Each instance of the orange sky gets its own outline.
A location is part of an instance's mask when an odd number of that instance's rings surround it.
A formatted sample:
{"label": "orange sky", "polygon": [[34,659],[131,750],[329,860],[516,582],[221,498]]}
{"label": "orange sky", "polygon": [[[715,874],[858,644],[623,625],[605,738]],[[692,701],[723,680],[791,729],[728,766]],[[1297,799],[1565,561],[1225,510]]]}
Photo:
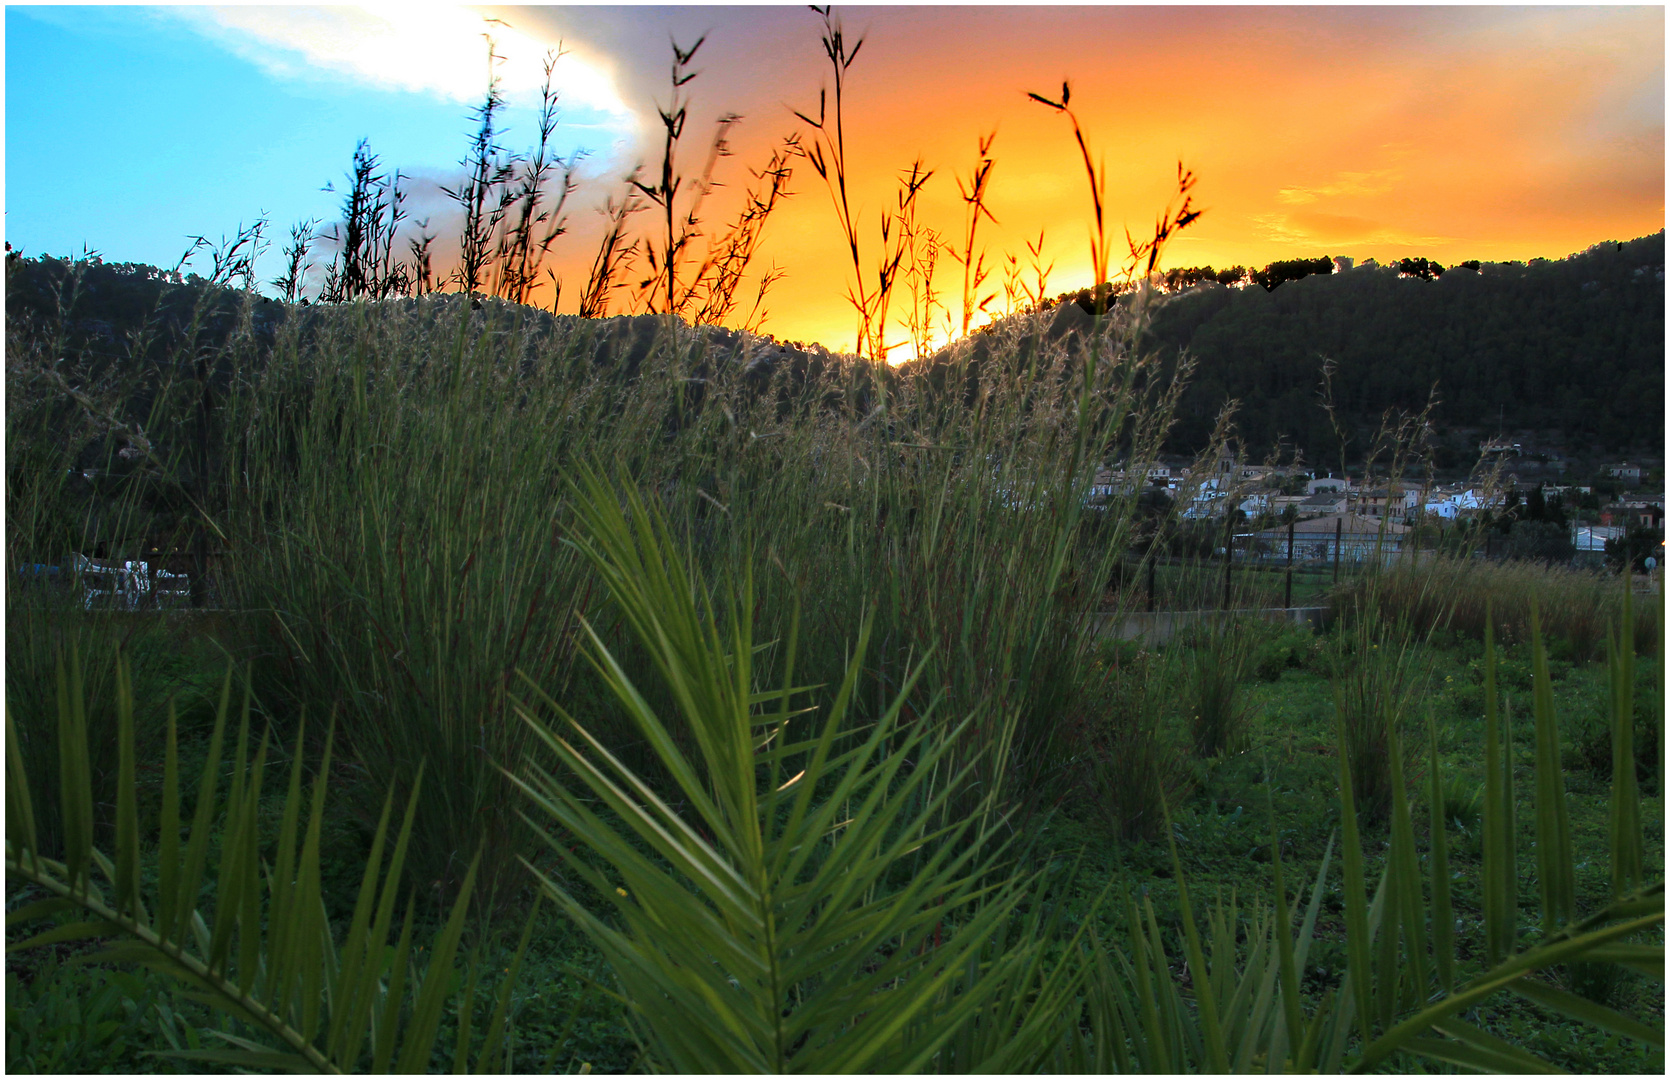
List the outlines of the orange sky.
{"label": "orange sky", "polygon": [[[1106,162],[1112,231],[1143,234],[1168,202],[1179,158],[1200,176],[1195,200],[1207,213],[1171,247],[1165,265],[1252,265],[1324,254],[1381,260],[1420,254],[1443,262],[1561,256],[1602,240],[1638,237],[1664,227],[1664,8],[1272,8],[938,7],[840,9],[848,36],[866,41],[850,73],[846,139],[867,267],[877,258],[880,215],[896,203],[897,177],[918,155],[935,174],[923,193],[922,220],[950,236],[960,235],[964,211],[952,176],[971,172],[980,135],[997,131],[989,203],[1000,225],[983,224],[981,237],[996,262],[1044,230],[1052,293],[1089,284],[1089,190],[1067,120],[1026,99],[1026,90],[1055,94],[1066,77],[1093,150]],[[590,211],[636,159],[660,167],[653,100],[666,98],[669,33],[684,45],[706,30],[685,152],[690,172],[698,171],[712,116],[724,109],[745,115],[720,178],[737,189],[780,137],[803,127],[789,107],[815,112],[820,85],[830,84],[817,16],[803,8],[683,8],[514,8],[495,11],[535,41],[563,39],[576,55],[613,77],[616,91],[641,117],[639,143],[593,159],[596,181],[579,192],[574,233],[560,241],[566,311],[581,289],[600,219]],[[855,318],[843,295],[853,279],[829,197],[813,170],[801,162],[790,199],[770,223],[760,262],[786,271],[769,295],[766,331],[850,349]],[[940,285],[959,318],[960,268],[943,258]],[[707,217],[714,224],[734,211],[721,197]]]}

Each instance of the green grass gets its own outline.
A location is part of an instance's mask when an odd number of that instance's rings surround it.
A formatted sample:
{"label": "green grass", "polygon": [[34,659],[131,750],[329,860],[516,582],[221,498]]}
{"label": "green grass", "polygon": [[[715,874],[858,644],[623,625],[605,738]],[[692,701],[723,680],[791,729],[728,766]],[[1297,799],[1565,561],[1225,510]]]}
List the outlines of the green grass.
{"label": "green grass", "polygon": [[[1197,899],[1268,894],[1272,827],[1265,808],[1274,798],[1274,827],[1291,882],[1313,875],[1339,816],[1330,655],[1349,640],[1343,631],[1316,638],[1290,632],[1265,648],[1281,664],[1247,672],[1240,684],[1250,719],[1244,751],[1196,763],[1171,814],[1178,858]],[[96,967],[84,976],[50,963],[14,969],[16,1010],[9,1024],[20,1055],[66,1069],[109,1056],[143,1070],[160,1066],[143,1051],[170,1048],[156,1005],[178,1013],[175,1030],[227,1024],[173,997],[165,979],[120,980]],[[512,999],[518,1011],[516,1060],[603,1071],[639,1068],[641,1051],[619,1006],[585,984],[588,979],[606,979],[603,955],[549,906],[541,916]],[[1097,809],[1093,791],[1083,791],[1034,821],[1022,865],[1053,874],[1048,899],[1071,924],[1082,918],[1111,940],[1120,933],[1121,916],[1095,903],[1107,883],[1150,897],[1175,957],[1183,947],[1170,854],[1164,838],[1132,838]],[[1441,764],[1452,786],[1463,791],[1483,785],[1479,644],[1454,635],[1416,647],[1431,674],[1428,693],[1413,706],[1434,711]],[[1576,1071],[1650,1071],[1655,1061],[1640,1044],[1598,1033],[1519,999],[1496,999],[1470,1013],[1470,1022]],[[1498,649],[1505,710],[1513,715],[1520,846],[1527,850],[1536,836],[1529,778],[1535,766],[1529,710],[1528,647],[1509,644]],[[1461,976],[1480,969],[1481,837],[1464,825],[1451,828],[1450,862]],[[1300,992],[1312,1006],[1340,986],[1346,964],[1340,866],[1336,857],[1318,920],[1318,937],[1302,973]],[[1609,785],[1592,769],[1567,768],[1572,843],[1579,852],[1606,850]],[[1556,716],[1571,717],[1602,707],[1607,691],[1603,666],[1592,663],[1560,665],[1552,687]],[[1662,984],[1628,974],[1599,990],[1613,1006],[1636,1015],[1663,1016]],[[355,862],[363,860],[365,838],[351,827],[327,838],[326,877],[341,882],[329,891],[352,891]],[[1580,909],[1602,901],[1610,890],[1605,858],[1583,858],[1575,880]],[[1644,780],[1647,865],[1662,864],[1662,799],[1653,777]],[[470,936],[489,966],[505,964],[515,933],[481,925]],[[1535,924],[1537,905],[1534,864],[1520,860],[1521,925]],[[1160,708],[1158,720],[1180,742],[1188,731],[1184,710]],[[1381,830],[1365,832],[1366,871],[1372,876],[1382,863]],[[69,1008],[88,985],[98,990],[97,1015]],[[187,773],[205,750],[201,732],[181,747]],[[1635,673],[1643,690],[1660,678],[1657,661],[1645,661]],[[439,1046],[450,1046],[457,1025],[455,1011],[441,1022]],[[478,997],[479,1023],[485,1022],[493,982],[486,980]],[[1115,663],[1132,648],[1109,644],[1100,650]],[[1182,641],[1166,650],[1187,663],[1193,647]],[[586,906],[605,917],[609,904],[594,897]],[[1416,1066],[1415,1060],[1391,1059],[1392,1072]],[[1594,993],[1581,970],[1565,976]]]}

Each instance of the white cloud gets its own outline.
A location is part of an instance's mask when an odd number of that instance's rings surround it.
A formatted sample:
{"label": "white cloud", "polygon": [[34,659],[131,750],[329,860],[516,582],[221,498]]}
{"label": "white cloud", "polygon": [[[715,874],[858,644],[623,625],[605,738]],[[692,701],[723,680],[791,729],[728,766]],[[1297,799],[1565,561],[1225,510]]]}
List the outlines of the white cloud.
{"label": "white cloud", "polygon": [[[486,34],[491,34],[500,59],[497,68],[503,94],[515,102],[535,101],[543,79],[543,57],[559,42],[543,40],[465,6],[405,4],[340,7],[212,7],[171,9],[199,31],[276,76],[293,79],[326,72],[381,88],[434,94],[463,103],[480,99],[487,82]],[[630,114],[606,65],[570,50],[557,64],[554,81],[564,101],[624,117]]]}

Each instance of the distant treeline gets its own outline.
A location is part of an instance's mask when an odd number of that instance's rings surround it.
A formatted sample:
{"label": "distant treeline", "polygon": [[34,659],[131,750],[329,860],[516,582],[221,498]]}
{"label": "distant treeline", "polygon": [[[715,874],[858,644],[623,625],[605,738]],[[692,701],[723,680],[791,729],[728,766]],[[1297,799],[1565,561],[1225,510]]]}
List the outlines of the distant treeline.
{"label": "distant treeline", "polygon": [[1419,411],[1436,384],[1438,425],[1559,431],[1574,444],[1598,443],[1610,452],[1660,445],[1664,428],[1664,237],[1663,231],[1634,241],[1602,243],[1569,258],[1518,263],[1469,263],[1448,269],[1424,259],[1334,273],[1328,259],[1292,260],[1257,271],[1177,270],[1161,287],[1181,288],[1157,307],[1151,341],[1169,360],[1185,349],[1198,363],[1167,447],[1181,454],[1205,445],[1222,403],[1238,398],[1238,429],[1250,447],[1264,453],[1282,439],[1312,462],[1336,461],[1340,447],[1319,398],[1325,359],[1338,365],[1332,381],[1333,399],[1358,454],[1388,407]]}

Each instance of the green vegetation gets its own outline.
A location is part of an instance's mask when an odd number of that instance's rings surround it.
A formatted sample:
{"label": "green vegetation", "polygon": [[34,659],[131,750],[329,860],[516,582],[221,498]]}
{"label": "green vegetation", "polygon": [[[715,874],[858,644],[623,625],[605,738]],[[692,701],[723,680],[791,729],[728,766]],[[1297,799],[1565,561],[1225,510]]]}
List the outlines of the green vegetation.
{"label": "green vegetation", "polygon": [[[1406,560],[1329,593],[1337,624],[1327,635],[1229,625],[1156,651],[1097,639],[1098,613],[1141,605],[1147,582],[1122,568],[1137,537],[1135,498],[1093,510],[1083,495],[1099,463],[1152,448],[1168,399],[1140,378],[1135,311],[1116,305],[1090,349],[986,334],[986,363],[956,378],[823,356],[821,366],[748,367],[749,342],[671,325],[511,319],[509,310],[441,298],[325,308],[276,324],[270,347],[235,333],[214,360],[51,393],[43,339],[14,327],[15,398],[8,572],[102,544],[111,559],[201,539],[199,594],[221,610],[84,611],[78,582],[8,590],[8,894],[14,909],[9,1033],[20,1065],[74,1059],[325,1067],[706,1067],[1028,1069],[1412,1066],[1411,1054],[1471,1065],[1652,1069],[1662,1042],[1644,1033],[1662,1010],[1661,785],[1657,659],[1658,625],[1621,608],[1608,579],[1522,567]],[[95,951],[29,961],[92,938]]]}
{"label": "green vegetation", "polygon": [[[1199,763],[1192,794],[1161,791],[1174,823],[1155,840],[1106,841],[1094,787],[1035,824],[1024,844],[980,842],[1002,819],[933,821],[959,784],[939,766],[959,731],[935,739],[929,715],[903,725],[908,684],[874,726],[850,728],[864,642],[821,718],[794,703],[830,694],[799,684],[797,634],[761,650],[750,635],[748,595],[689,579],[666,523],[639,499],[591,479],[579,494],[581,545],[672,696],[674,713],[658,714],[596,634],[591,655],[675,786],[657,790],[570,717],[566,739],[536,717],[557,705],[538,693],[518,709],[562,768],[527,767],[527,785],[556,827],[539,878],[605,956],[629,1006],[601,1045],[585,1036],[586,1000],[563,990],[562,968],[598,957],[532,906],[514,947],[462,918],[474,875],[444,926],[406,910],[398,949],[391,947],[412,804],[381,875],[391,804],[363,850],[360,899],[336,920],[324,919],[325,784],[303,792],[304,755],[293,755],[286,795],[262,794],[263,760],[278,747],[251,737],[247,697],[237,739],[228,738],[232,684],[223,684],[194,805],[183,800],[177,723],[168,723],[159,851],[139,824],[131,678],[115,674],[119,760],[113,855],[94,849],[83,688],[73,668],[58,676],[65,858],[34,857],[36,809],[9,725],[8,879],[41,897],[16,911],[13,927],[59,916],[60,924],[13,953],[93,937],[107,948],[80,962],[143,961],[199,992],[184,1002],[170,983],[94,968],[84,1003],[50,964],[9,999],[8,1044],[14,1063],[130,1059],[141,1047],[180,1059],[274,1067],[298,1052],[312,1065],[392,1062],[496,1068],[523,1061],[641,1064],[634,1042],[665,1067],[884,1067],[1177,1071],[1399,1065],[1410,1053],[1477,1068],[1656,1069],[1662,1004],[1661,889],[1645,870],[1662,859],[1662,773],[1653,760],[1631,770],[1636,695],[1659,685],[1659,660],[1637,666],[1627,629],[1602,667],[1551,666],[1537,626],[1527,646],[1428,641],[1411,647],[1433,671],[1425,722],[1389,726],[1390,820],[1378,827],[1359,814],[1331,699],[1363,636],[1357,628],[1264,643],[1259,664],[1275,681],[1242,684],[1253,718],[1244,752]],[[1561,771],[1556,717],[1596,704],[1612,716],[1613,776],[1590,764]],[[1140,672],[1143,692],[1165,694],[1153,654],[1104,645],[1093,665]],[[1161,702],[1147,706],[1156,738],[1187,741],[1190,718]],[[423,976],[446,958],[472,937],[469,960],[452,980]],[[1209,640],[1165,650],[1187,664],[1221,646]],[[1292,897],[1283,874],[1313,865],[1314,884]],[[1294,900],[1293,922],[1274,918],[1265,894]],[[1486,689],[1482,718],[1467,707],[1475,679]],[[226,798],[215,782],[235,741]],[[811,936],[773,945],[772,925]],[[1219,897],[1204,914],[1195,905],[1203,889]],[[1179,958],[1206,982],[1180,981]],[[285,969],[301,979],[285,1003]],[[897,1019],[869,1031],[864,1015]]]}

